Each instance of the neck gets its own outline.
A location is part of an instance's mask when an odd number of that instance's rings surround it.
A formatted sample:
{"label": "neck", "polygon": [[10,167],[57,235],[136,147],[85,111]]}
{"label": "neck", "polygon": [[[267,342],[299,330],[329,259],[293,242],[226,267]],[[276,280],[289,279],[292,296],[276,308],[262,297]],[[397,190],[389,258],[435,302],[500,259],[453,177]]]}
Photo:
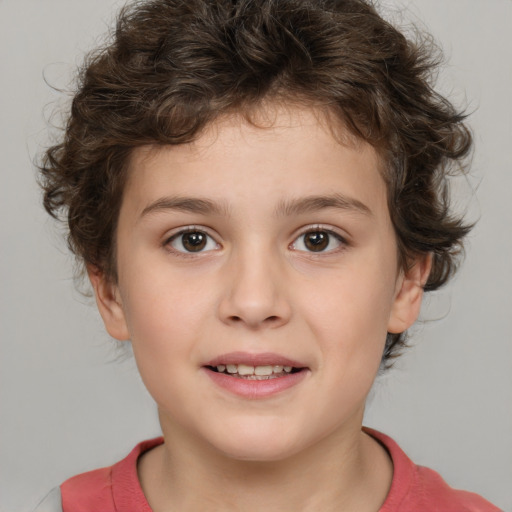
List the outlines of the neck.
{"label": "neck", "polygon": [[210,510],[259,512],[263,511],[292,510],[306,512],[321,510],[325,512],[340,511],[374,512],[379,509],[389,491],[392,475],[392,465],[386,451],[374,440],[358,429],[342,433],[338,432],[309,448],[282,460],[268,462],[239,460],[228,457],[175,426],[162,422],[165,444],[145,454],[139,461],[139,479],[153,512]]}

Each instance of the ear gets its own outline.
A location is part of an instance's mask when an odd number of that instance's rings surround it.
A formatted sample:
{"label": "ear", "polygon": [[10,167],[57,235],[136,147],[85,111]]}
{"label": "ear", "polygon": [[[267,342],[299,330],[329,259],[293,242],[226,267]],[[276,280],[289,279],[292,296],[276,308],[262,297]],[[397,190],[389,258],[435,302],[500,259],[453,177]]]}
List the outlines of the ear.
{"label": "ear", "polygon": [[124,310],[120,299],[118,287],[101,271],[95,267],[87,266],[87,272],[94,291],[97,306],[107,331],[113,337],[121,341],[128,340],[130,337],[127,326]]}
{"label": "ear", "polygon": [[397,282],[397,287],[388,325],[388,333],[399,333],[403,332],[413,325],[419,314],[423,296],[423,289],[431,270],[432,262],[432,253],[417,256],[413,261],[412,265],[406,270],[402,270]]}

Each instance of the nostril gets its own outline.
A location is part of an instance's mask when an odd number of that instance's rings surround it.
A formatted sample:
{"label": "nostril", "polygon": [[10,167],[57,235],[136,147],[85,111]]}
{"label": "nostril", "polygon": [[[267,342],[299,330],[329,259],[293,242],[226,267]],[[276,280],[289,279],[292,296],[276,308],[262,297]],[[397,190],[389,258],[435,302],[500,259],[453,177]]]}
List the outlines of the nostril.
{"label": "nostril", "polygon": [[[264,318],[262,322],[255,322],[255,324],[257,323],[260,325],[264,325],[264,324],[269,326],[277,324],[280,322],[280,317],[277,315],[272,315],[265,318]],[[237,323],[245,323],[249,325],[251,324],[251,322],[246,320],[242,317],[237,315],[231,315],[228,319],[228,321],[234,324]]]}

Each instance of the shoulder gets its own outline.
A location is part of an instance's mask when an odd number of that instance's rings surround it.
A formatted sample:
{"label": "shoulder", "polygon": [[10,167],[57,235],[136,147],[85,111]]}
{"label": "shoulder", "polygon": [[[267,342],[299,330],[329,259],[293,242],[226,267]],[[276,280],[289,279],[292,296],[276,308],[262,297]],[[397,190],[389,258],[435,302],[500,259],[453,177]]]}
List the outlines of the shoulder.
{"label": "shoulder", "polygon": [[[131,451],[129,455],[112,466],[102,468],[77,475],[65,481],[60,487],[63,512],[114,512],[132,508],[134,505],[139,512],[150,511],[139,484],[137,472],[137,459],[143,453],[163,442],[162,437],[140,443]],[[46,512],[44,509],[36,512]]]}
{"label": "shoulder", "polygon": [[416,465],[410,460],[397,443],[387,436],[374,430],[365,428],[365,432],[382,444],[391,456],[394,468],[393,481],[387,498],[379,512],[407,512],[411,510],[428,510],[448,512],[500,512],[500,510],[480,496],[470,492],[454,489],[448,485],[438,473],[428,468]]}
{"label": "shoulder", "polygon": [[500,510],[480,496],[471,492],[451,488],[438,473],[428,468],[420,466],[416,466],[416,478],[415,487],[416,491],[426,505],[436,506],[441,510],[448,512],[500,512]]}
{"label": "shoulder", "polygon": [[68,510],[73,510],[73,512],[89,512],[93,510],[101,510],[105,512],[109,512],[115,510],[112,494],[112,480],[111,478],[113,466],[98,469],[77,475],[67,480],[61,485],[62,503],[64,512]]}

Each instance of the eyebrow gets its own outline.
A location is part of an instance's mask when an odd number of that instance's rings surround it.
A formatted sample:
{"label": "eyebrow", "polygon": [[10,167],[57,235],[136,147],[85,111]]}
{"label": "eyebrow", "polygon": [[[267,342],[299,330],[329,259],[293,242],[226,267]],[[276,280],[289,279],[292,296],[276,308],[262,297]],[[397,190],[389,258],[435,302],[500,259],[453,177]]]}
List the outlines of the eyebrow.
{"label": "eyebrow", "polygon": [[373,215],[370,208],[360,201],[356,199],[340,194],[334,194],[326,196],[312,196],[284,201],[278,204],[276,211],[276,216],[291,216],[305,213],[309,213],[330,208],[359,213],[369,216]]}
{"label": "eyebrow", "polygon": [[[309,213],[330,208],[359,213],[366,215],[372,215],[371,211],[365,204],[358,200],[341,194],[335,194],[327,196],[309,196],[280,202],[275,209],[275,216],[292,216],[300,214]],[[229,216],[229,209],[227,204],[215,202],[208,199],[174,196],[176,197],[163,197],[158,199],[145,207],[140,216],[142,218],[152,213],[161,211],[172,210],[183,211],[205,215],[211,214]]]}
{"label": "eyebrow", "polygon": [[145,207],[140,216],[141,219],[151,213],[168,210],[176,210],[202,214],[229,215],[228,208],[226,204],[214,202],[208,199],[199,198],[181,197],[176,196],[174,197],[166,197],[160,198]]}

